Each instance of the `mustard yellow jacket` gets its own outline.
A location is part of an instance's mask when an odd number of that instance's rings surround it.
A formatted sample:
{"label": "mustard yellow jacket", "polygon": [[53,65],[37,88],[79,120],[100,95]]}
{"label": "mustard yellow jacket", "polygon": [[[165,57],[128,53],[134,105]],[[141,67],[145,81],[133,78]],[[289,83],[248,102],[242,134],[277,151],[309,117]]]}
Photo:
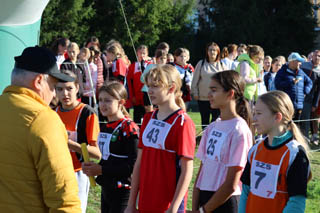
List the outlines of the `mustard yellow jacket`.
{"label": "mustard yellow jacket", "polygon": [[26,88],[14,86],[8,86],[0,97],[0,212],[30,212],[34,213],[43,212],[81,212],[80,201],[78,197],[78,188],[70,154],[67,145],[67,135],[64,125],[57,114],[47,106],[41,98],[34,92]]}

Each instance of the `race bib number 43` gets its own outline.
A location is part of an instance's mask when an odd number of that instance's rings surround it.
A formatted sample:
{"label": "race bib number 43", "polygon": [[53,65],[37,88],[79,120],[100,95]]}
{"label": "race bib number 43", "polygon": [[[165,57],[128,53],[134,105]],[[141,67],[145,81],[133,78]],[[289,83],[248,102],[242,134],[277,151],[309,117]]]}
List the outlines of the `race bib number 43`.
{"label": "race bib number 43", "polygon": [[152,118],[146,127],[142,137],[143,144],[148,147],[152,147],[158,149],[165,149],[165,141],[168,134],[172,126],[172,125],[169,124],[165,122],[153,119]]}

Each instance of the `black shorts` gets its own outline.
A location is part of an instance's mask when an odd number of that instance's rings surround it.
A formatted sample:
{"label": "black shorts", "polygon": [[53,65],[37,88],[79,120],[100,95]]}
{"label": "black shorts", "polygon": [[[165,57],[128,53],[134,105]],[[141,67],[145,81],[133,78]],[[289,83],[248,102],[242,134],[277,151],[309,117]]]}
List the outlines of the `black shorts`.
{"label": "black shorts", "polygon": [[143,92],[143,98],[144,106],[151,106],[152,104],[149,97],[147,92]]}
{"label": "black shorts", "polygon": [[[238,208],[240,197],[240,195],[235,195],[237,196],[232,196],[223,204],[213,211],[213,213],[238,213]],[[199,203],[199,205],[200,207],[206,204],[214,194],[216,192],[210,191],[204,191],[200,190]]]}

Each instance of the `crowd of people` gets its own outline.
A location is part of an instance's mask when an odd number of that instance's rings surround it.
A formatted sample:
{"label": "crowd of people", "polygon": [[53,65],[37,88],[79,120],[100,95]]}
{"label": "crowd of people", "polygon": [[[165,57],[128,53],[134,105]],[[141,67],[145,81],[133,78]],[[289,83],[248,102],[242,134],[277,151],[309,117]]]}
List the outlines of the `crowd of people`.
{"label": "crowd of people", "polygon": [[[318,118],[320,93],[320,49],[310,53],[307,58],[293,51],[287,59],[281,55],[274,58],[265,55],[263,48],[257,45],[231,44],[221,50],[218,44],[211,42],[206,45],[203,57],[194,67],[189,63],[190,51],[183,47],[176,49],[171,55],[169,45],[165,42],[158,44],[154,56],[150,56],[147,45],[141,45],[136,49],[137,59],[132,63],[119,42],[111,39],[103,49],[97,37],[90,37],[82,47],[66,38],[61,38],[53,42],[51,50],[39,46],[26,48],[20,56],[15,57],[15,66],[12,73],[12,82],[0,97],[0,117],[2,125],[0,129],[2,153],[0,159],[0,171],[11,171],[0,177],[0,190],[8,194],[0,203],[0,207],[12,211],[34,211],[61,210],[67,212],[86,212],[90,185],[89,177],[93,177],[101,187],[101,212],[186,212],[188,190],[192,177],[194,155],[201,160],[192,193],[192,212],[257,212],[304,212],[306,202],[307,184],[311,177],[308,155],[308,142],[318,144],[318,121],[310,118]],[[197,100],[203,133],[196,155],[196,131],[194,123],[187,113],[187,107],[191,100]],[[80,143],[86,143],[89,156],[98,162],[84,162]],[[15,165],[6,162],[18,153],[20,160]],[[18,186],[26,190],[22,195],[17,192]],[[129,110],[133,110],[133,119],[130,118]],[[26,165],[21,178],[21,171],[22,165]]]}

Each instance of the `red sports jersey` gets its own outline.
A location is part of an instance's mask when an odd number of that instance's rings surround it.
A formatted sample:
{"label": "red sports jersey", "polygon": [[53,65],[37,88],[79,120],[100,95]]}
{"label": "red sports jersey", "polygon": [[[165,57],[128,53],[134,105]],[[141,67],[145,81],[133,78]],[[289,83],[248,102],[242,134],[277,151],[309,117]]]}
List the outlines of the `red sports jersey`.
{"label": "red sports jersey", "polygon": [[119,75],[123,77],[123,79],[126,75],[127,71],[127,67],[123,59],[119,58],[117,58],[114,62],[113,60],[112,68],[112,72],[113,76],[117,78]]}
{"label": "red sports jersey", "polygon": [[[140,78],[142,73],[138,63],[140,62],[135,62],[130,65],[128,71],[127,80],[129,91],[129,97],[132,102],[132,97],[135,97],[136,101],[134,104],[133,102],[131,103],[135,106],[144,106],[143,96],[143,92],[141,90],[144,84],[141,82]],[[144,64],[144,69],[148,65],[152,63],[148,61],[145,61]]]}
{"label": "red sports jersey", "polygon": [[[195,127],[193,122],[187,114],[182,110],[178,110],[162,121],[157,119],[157,111],[145,115],[142,125],[138,148],[143,149],[140,170],[140,182],[139,186],[140,190],[139,199],[139,210],[143,211],[158,212],[163,212],[168,209],[172,200],[176,189],[176,185],[180,175],[180,158],[183,157],[193,159],[195,147]],[[186,205],[186,199],[182,201],[179,209],[185,211]],[[170,127],[163,131],[160,129],[166,125]],[[160,130],[156,129],[158,125]],[[162,139],[163,142],[158,142]]]}

